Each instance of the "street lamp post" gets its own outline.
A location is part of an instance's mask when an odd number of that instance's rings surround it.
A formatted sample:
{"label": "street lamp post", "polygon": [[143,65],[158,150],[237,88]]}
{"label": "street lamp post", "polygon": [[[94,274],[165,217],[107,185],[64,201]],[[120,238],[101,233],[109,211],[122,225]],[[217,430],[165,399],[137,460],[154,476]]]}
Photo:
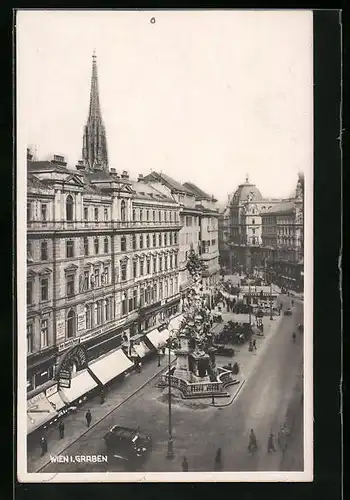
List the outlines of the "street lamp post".
{"label": "street lamp post", "polygon": [[171,355],[170,350],[171,342],[171,338],[169,335],[168,344],[168,437],[167,450],[166,459],[173,459],[174,457],[173,443],[172,432],[172,414],[171,391],[171,376],[170,372],[171,368]]}
{"label": "street lamp post", "polygon": [[272,281],[270,281],[270,320],[273,320],[272,309]]}
{"label": "street lamp post", "polygon": [[249,310],[248,308],[249,314],[249,325],[251,325],[251,297],[250,280],[248,283],[248,306]]}

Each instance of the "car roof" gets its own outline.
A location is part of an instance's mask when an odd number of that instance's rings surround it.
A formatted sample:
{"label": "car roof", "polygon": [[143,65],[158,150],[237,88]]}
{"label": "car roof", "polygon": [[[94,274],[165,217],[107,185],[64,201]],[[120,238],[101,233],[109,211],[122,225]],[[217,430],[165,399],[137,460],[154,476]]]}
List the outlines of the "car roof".
{"label": "car roof", "polygon": [[142,438],[146,436],[146,434],[144,433],[139,432],[139,430],[122,426],[114,425],[110,430],[110,432],[121,437],[129,438],[133,438],[136,435]]}

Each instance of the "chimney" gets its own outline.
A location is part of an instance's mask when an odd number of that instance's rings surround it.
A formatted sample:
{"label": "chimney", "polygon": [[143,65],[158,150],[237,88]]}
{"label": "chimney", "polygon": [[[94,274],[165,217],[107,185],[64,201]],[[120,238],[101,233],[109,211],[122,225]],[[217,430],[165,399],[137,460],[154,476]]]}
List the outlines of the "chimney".
{"label": "chimney", "polygon": [[121,178],[124,179],[129,179],[129,175],[127,171],[124,170],[121,175]]}
{"label": "chimney", "polygon": [[139,174],[138,178],[138,182],[142,182],[144,178],[143,179],[143,174]]}
{"label": "chimney", "polygon": [[54,154],[52,161],[51,159],[51,163],[52,163],[65,167],[67,164],[66,160],[65,162],[65,157],[61,155]]}
{"label": "chimney", "polygon": [[27,148],[27,160],[31,161],[33,159],[33,155],[30,150],[30,148]]}
{"label": "chimney", "polygon": [[79,170],[85,170],[86,168],[86,166],[84,160],[79,160],[77,166],[76,164],[76,169]]}

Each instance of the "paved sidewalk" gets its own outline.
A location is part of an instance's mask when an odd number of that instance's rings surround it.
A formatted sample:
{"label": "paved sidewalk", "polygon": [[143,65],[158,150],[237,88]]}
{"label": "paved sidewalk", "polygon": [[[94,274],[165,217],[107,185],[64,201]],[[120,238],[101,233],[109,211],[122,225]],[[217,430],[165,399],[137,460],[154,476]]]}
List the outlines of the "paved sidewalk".
{"label": "paved sidewalk", "polygon": [[[63,417],[65,428],[65,434],[63,439],[59,439],[59,433],[57,425],[50,426],[45,433],[48,444],[48,452],[43,456],[41,456],[40,438],[41,434],[37,434],[37,439],[34,444],[28,445],[27,454],[27,466],[28,472],[37,472],[50,461],[50,455],[59,455],[63,453],[66,448],[82,436],[87,430],[85,415],[88,408],[91,410],[92,418],[91,428],[112,412],[116,408],[128,399],[150,381],[167,368],[168,355],[167,354],[161,358],[161,366],[157,367],[158,361],[157,356],[144,362],[141,373],[134,371],[129,374],[124,380],[119,381],[112,385],[106,393],[106,400],[102,405],[100,402],[100,395],[87,401],[83,404],[75,411]],[[176,358],[171,355],[172,362]]]}

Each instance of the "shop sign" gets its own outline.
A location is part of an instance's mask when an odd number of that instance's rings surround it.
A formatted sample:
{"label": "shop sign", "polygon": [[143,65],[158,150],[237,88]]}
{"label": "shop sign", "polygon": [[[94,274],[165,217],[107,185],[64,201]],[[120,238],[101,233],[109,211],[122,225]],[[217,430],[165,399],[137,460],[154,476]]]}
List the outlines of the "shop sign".
{"label": "shop sign", "polygon": [[46,399],[44,392],[41,392],[29,400],[27,402],[27,408],[29,412],[31,408],[35,407],[36,410],[37,403],[38,403]]}
{"label": "shop sign", "polygon": [[57,320],[56,327],[56,339],[60,339],[65,337],[65,320]]}
{"label": "shop sign", "polygon": [[53,385],[53,386],[46,390],[46,396],[48,397],[56,393],[57,391],[57,385]]}
{"label": "shop sign", "polygon": [[60,388],[68,388],[68,390],[71,386],[71,379],[64,379],[60,378],[58,383]]}
{"label": "shop sign", "polygon": [[86,328],[86,316],[84,312],[79,314],[78,313],[77,322],[77,330],[80,331],[85,330]]}
{"label": "shop sign", "polygon": [[90,332],[86,334],[81,336],[80,338],[80,342],[84,342],[91,338],[99,335],[102,331],[100,328],[99,330],[92,332]]}
{"label": "shop sign", "polygon": [[60,352],[64,350],[72,347],[80,343],[80,337],[77,338],[75,338],[65,341],[67,342],[64,342],[58,346],[58,352]]}

